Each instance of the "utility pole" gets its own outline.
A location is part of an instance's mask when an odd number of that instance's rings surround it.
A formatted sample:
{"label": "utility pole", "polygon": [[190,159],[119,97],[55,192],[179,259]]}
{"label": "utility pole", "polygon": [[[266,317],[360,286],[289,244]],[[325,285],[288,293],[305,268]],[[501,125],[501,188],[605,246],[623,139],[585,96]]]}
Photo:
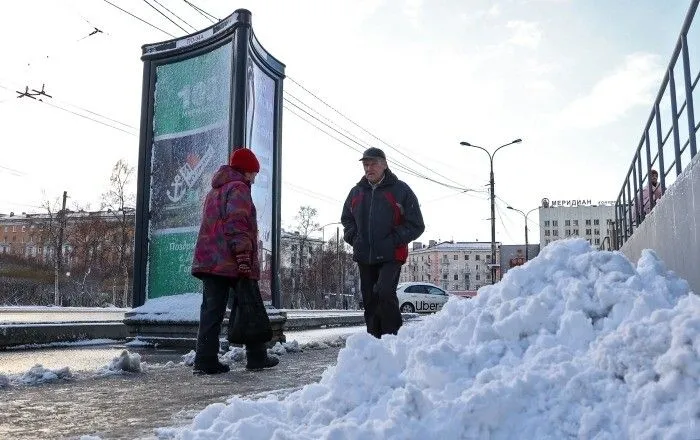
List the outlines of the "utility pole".
{"label": "utility pole", "polygon": [[495,184],[494,180],[493,163],[493,156],[490,156],[490,199],[491,221],[491,284],[495,284],[496,280],[496,250],[495,227],[495,195],[494,188]]}
{"label": "utility pole", "polygon": [[61,302],[59,286],[59,280],[62,267],[62,257],[63,239],[65,219],[65,215],[67,196],[67,191],[63,191],[62,208],[59,212],[57,218],[59,225],[58,245],[56,251],[55,270],[54,303],[56,306],[60,306]]}

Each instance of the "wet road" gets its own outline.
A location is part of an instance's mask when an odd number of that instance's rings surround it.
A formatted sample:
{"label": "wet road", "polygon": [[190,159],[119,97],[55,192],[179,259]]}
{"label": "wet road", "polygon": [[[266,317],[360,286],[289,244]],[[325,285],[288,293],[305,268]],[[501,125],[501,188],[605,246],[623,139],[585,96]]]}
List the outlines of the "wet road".
{"label": "wet road", "polygon": [[[142,351],[142,361],[158,366],[141,373],[126,373],[115,376],[100,377],[93,372],[78,372],[75,379],[40,385],[22,385],[0,388],[0,438],[17,440],[78,438],[82,435],[95,435],[105,439],[171,439],[176,427],[186,425],[190,419],[210,403],[225,402],[227,398],[236,395],[249,396],[281,390],[277,394],[285,394],[306,384],[317,381],[325,369],[336,362],[338,347],[321,350],[306,350],[301,353],[291,353],[281,356],[280,365],[273,369],[260,372],[247,372],[241,363],[235,363],[230,373],[214,376],[193,376],[190,368],[183,365],[163,365],[168,361],[181,362],[181,352],[149,349],[132,351]],[[63,350],[64,356],[73,356],[76,363],[81,351],[92,352],[92,358],[111,358],[113,353],[121,352],[118,346],[89,349]],[[75,364],[63,362],[62,366]]]}

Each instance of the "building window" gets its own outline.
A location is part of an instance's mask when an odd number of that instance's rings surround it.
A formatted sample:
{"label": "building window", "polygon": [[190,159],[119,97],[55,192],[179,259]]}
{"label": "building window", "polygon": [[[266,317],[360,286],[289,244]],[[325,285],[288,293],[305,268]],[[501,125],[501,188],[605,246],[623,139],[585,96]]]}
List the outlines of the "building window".
{"label": "building window", "polygon": [[549,220],[545,220],[544,222],[544,226],[547,227],[551,226],[550,225],[550,221]]}
{"label": "building window", "polygon": [[443,280],[447,280],[448,276],[447,274],[443,274]]}
{"label": "building window", "polygon": [[464,255],[465,262],[466,261],[470,260],[469,259],[469,255]]}
{"label": "building window", "polygon": [[454,276],[454,280],[457,281],[458,279],[458,274],[455,274]]}
{"label": "building window", "polygon": [[545,230],[544,233],[545,236],[550,236],[550,230]]}
{"label": "building window", "polygon": [[600,235],[600,231],[599,229],[595,229],[594,231],[594,235]]}
{"label": "building window", "polygon": [[480,275],[478,274],[477,273],[475,278],[477,282],[478,281],[480,280]]}
{"label": "building window", "polygon": [[565,219],[565,226],[569,226],[571,225],[571,221],[567,219],[566,221]]}
{"label": "building window", "polygon": [[588,218],[585,222],[586,226],[590,226],[591,224],[591,220],[589,219]]}
{"label": "building window", "polygon": [[559,234],[558,235],[558,230],[553,230],[552,233],[553,236],[558,236]]}
{"label": "building window", "polygon": [[595,238],[595,243],[596,245],[600,245],[600,240],[599,238]]}
{"label": "building window", "polygon": [[597,225],[595,226],[599,225],[599,219],[594,219],[594,225]]}
{"label": "building window", "polygon": [[565,232],[565,236],[567,237],[571,236],[571,231],[570,229],[566,229]]}
{"label": "building window", "polygon": [[551,244],[549,243],[552,242],[548,239],[546,240],[545,241],[545,245]]}
{"label": "building window", "polygon": [[458,260],[458,255],[455,254],[453,259],[456,260]]}
{"label": "building window", "polygon": [[579,224],[578,220],[573,220],[573,226],[578,226]]}
{"label": "building window", "polygon": [[591,235],[592,230],[590,229],[586,229],[586,235]]}
{"label": "building window", "polygon": [[579,234],[579,229],[574,229],[573,232],[574,235],[578,236]]}
{"label": "building window", "polygon": [[480,255],[477,254],[475,257],[475,260],[478,261],[480,260]]}
{"label": "building window", "polygon": [[555,227],[559,226],[558,225],[558,221],[557,220],[553,220],[552,222],[552,226]]}
{"label": "building window", "polygon": [[479,269],[479,265],[476,265],[476,266],[475,270],[478,271]]}

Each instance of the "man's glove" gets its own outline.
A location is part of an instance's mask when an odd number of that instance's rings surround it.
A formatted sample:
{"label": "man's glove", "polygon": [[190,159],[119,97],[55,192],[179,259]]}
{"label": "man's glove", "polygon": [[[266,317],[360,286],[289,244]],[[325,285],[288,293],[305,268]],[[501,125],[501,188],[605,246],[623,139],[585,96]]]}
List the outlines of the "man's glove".
{"label": "man's glove", "polygon": [[238,266],[238,273],[239,277],[246,278],[250,277],[251,271],[251,262],[249,254],[238,254],[236,258]]}

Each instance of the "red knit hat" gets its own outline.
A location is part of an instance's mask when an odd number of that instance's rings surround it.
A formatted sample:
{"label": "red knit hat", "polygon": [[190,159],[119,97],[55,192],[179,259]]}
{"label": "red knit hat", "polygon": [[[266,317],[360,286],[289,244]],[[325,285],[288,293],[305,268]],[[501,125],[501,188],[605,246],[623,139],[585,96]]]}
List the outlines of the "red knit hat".
{"label": "red knit hat", "polygon": [[243,147],[239,147],[232,152],[229,165],[233,168],[241,172],[253,172],[258,173],[260,169],[260,164],[254,153],[250,149]]}

